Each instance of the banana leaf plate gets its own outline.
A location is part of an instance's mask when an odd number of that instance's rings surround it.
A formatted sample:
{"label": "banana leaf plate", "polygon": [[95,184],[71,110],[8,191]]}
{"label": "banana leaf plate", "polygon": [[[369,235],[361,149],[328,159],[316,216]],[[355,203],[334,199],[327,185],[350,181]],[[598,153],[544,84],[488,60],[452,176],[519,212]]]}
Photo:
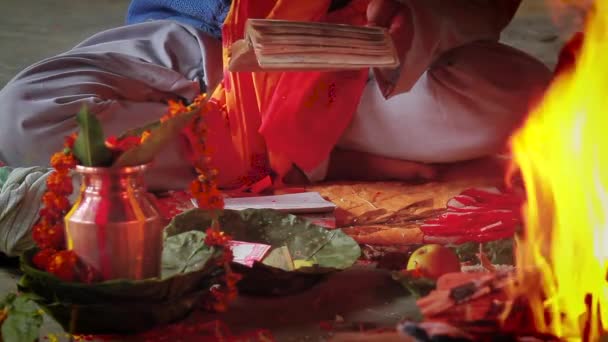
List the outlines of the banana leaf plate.
{"label": "banana leaf plate", "polygon": [[[358,243],[339,229],[329,230],[309,222],[296,216],[269,209],[248,209],[246,210],[225,210],[220,213],[219,219],[222,230],[232,236],[233,240],[266,244],[271,245],[271,252],[277,249],[287,249],[287,254],[298,263],[298,267],[294,269],[283,267],[279,264],[265,261],[257,262],[251,268],[240,264],[233,264],[234,270],[245,276],[239,283],[239,291],[245,294],[266,296],[289,295],[309,289],[328,275],[351,267],[362,254]],[[198,209],[193,209],[175,217],[165,230],[169,235],[209,227],[212,221],[211,213]]]}

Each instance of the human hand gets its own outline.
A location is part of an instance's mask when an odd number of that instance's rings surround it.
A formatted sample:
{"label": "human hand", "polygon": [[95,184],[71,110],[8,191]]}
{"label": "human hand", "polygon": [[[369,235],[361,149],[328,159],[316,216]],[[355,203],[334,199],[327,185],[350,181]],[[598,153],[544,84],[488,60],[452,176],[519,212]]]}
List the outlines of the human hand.
{"label": "human hand", "polygon": [[411,16],[409,8],[405,5],[396,0],[371,0],[367,7],[367,21],[369,26],[377,26],[386,28],[393,39],[394,44],[400,58],[404,56],[411,43],[412,37],[413,26],[411,22]]}

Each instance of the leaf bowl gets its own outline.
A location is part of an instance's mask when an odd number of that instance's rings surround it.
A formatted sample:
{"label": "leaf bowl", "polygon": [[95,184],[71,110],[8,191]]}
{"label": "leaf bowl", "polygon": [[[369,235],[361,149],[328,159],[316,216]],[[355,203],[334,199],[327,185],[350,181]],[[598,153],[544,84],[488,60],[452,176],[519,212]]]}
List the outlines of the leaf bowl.
{"label": "leaf bowl", "polygon": [[[76,334],[133,334],[176,321],[186,317],[200,305],[212,286],[218,283],[224,271],[215,261],[221,257],[221,251],[208,248],[203,260],[199,258],[196,269],[171,264],[172,259],[166,262],[168,246],[191,240],[191,231],[178,236],[168,237],[165,241],[165,248],[163,252],[163,277],[141,280],[112,280],[89,284],[74,282],[65,282],[51,274],[36,268],[31,261],[37,251],[33,248],[21,256],[21,268],[24,274],[19,283],[19,291],[31,298],[69,333]],[[186,243],[181,252],[194,249],[195,245]],[[205,234],[196,232],[197,241],[202,245],[200,239]],[[174,272],[179,267],[183,272]]]}
{"label": "leaf bowl", "polygon": [[[299,268],[295,270],[287,270],[256,261],[252,268],[234,262],[233,267],[235,271],[242,274],[243,278],[239,283],[239,291],[244,294],[266,296],[278,296],[294,294],[309,289],[328,275],[351,267],[362,254],[358,243],[339,229],[329,230],[293,215],[270,209],[248,209],[244,210],[224,210],[218,215],[222,230],[238,241],[267,244],[274,248],[286,247],[295,259],[309,261],[309,266]],[[175,217],[167,228],[167,233],[174,234],[210,226],[212,219],[210,213],[199,209],[192,209]]]}

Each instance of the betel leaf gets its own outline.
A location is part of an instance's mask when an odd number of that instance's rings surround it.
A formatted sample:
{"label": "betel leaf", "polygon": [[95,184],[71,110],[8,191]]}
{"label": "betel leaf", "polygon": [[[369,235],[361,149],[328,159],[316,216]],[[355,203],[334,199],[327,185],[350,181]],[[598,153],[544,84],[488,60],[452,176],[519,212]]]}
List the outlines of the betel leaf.
{"label": "betel leaf", "polygon": [[[280,251],[286,253],[278,259],[254,263],[252,268],[234,263],[233,268],[244,276],[239,283],[239,288],[243,293],[257,295],[287,295],[297,293],[309,288],[329,274],[351,267],[361,255],[360,247],[355,241],[340,230],[328,230],[296,216],[269,209],[249,209],[245,210],[222,210],[218,217],[221,228],[235,240],[272,245],[273,251]],[[213,216],[209,211],[194,209],[176,216],[166,229],[167,234],[178,234],[185,231],[198,230],[203,231],[210,226]],[[284,264],[292,259],[300,266],[296,269]]]}
{"label": "betel leaf", "polygon": [[[287,247],[291,256],[294,260],[315,260],[315,267],[319,267],[319,273],[325,273],[322,269],[334,270],[345,269],[353,265],[361,253],[360,247],[354,240],[340,230],[329,230],[293,215],[269,209],[249,209],[245,210],[225,210],[219,213],[219,220],[221,228],[235,240],[257,243],[269,244],[274,248]],[[204,230],[210,226],[212,217],[207,211],[199,209],[193,209],[176,216],[166,229],[167,233],[174,234],[194,230]]]}
{"label": "betel leaf", "polygon": [[198,109],[184,113],[169,119],[156,128],[151,131],[149,137],[139,145],[132,148],[121,154],[114,163],[114,166],[121,167],[133,166],[150,163],[163,148],[172,140],[176,139],[181,132],[195,117],[198,112]]}
{"label": "betel leaf", "polygon": [[15,293],[8,293],[0,302],[0,309],[3,309],[8,306],[14,301],[17,296]]}
{"label": "betel leaf", "polygon": [[187,273],[200,270],[206,265],[209,259],[213,257],[216,251],[213,247],[204,244],[205,233],[198,231],[191,231],[168,237],[165,240],[162,255],[162,277],[165,278],[181,273]]}
{"label": "betel leaf", "polygon": [[141,136],[144,132],[149,131],[151,131],[159,127],[160,127],[161,123],[160,120],[158,120],[146,124],[140,127],[128,130],[119,135],[118,140],[124,139],[124,138],[132,136]]}
{"label": "betel leaf", "polygon": [[[21,268],[24,273],[18,284],[19,290],[33,300],[52,317],[68,332],[74,334],[132,334],[170,323],[185,317],[200,305],[212,286],[218,284],[225,270],[215,261],[222,258],[223,250],[214,248],[211,254],[207,253],[210,249],[203,246],[204,233],[195,232],[193,236],[186,232],[182,235],[169,234],[165,237],[162,257],[163,273],[161,279],[155,278],[140,280],[125,280],[119,279],[90,284],[63,281],[46,272],[37,269],[31,261],[37,250],[26,251],[21,258]],[[179,260],[181,253],[188,256],[185,260]],[[182,246],[182,251],[176,246]]]}
{"label": "betel leaf", "polygon": [[85,105],[76,116],[80,129],[78,136],[74,144],[74,154],[83,166],[90,166],[94,167],[107,166],[111,163],[112,155],[111,151],[105,146],[105,138],[101,124],[95,115],[89,112]]}
{"label": "betel leaf", "polygon": [[8,308],[8,315],[6,319],[1,325],[2,341],[27,342],[35,341],[39,338],[40,328],[43,321],[43,317],[37,305],[26,296],[13,296],[5,302],[5,308]]}
{"label": "betel leaf", "polygon": [[319,250],[314,256],[315,263],[326,268],[341,269],[345,269],[353,265],[353,260],[356,260],[360,257],[361,253],[360,247],[356,244],[352,244],[352,238],[340,230],[334,230],[332,237],[328,244]]}

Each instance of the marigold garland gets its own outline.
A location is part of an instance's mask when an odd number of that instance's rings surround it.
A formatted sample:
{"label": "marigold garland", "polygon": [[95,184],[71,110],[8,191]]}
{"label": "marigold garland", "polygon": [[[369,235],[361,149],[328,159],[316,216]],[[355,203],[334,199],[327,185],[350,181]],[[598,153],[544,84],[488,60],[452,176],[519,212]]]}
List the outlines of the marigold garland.
{"label": "marigold garland", "polygon": [[[39,218],[33,227],[32,237],[40,250],[33,258],[34,265],[66,281],[79,281],[89,283],[97,279],[91,268],[81,262],[73,251],[65,250],[64,219],[71,206],[68,197],[73,191],[71,173],[79,162],[72,151],[77,135],[76,133],[65,138],[63,150],[51,156],[52,172],[47,179],[47,189],[42,198],[42,206],[39,212]],[[216,184],[217,171],[209,166],[209,150],[205,140],[207,128],[204,122],[204,115],[213,108],[214,104],[206,100],[207,94],[201,94],[188,106],[176,101],[169,101],[167,113],[160,120],[161,124],[169,119],[178,115],[198,109],[198,112],[192,124],[187,129],[194,152],[193,165],[198,175],[190,186],[191,193],[201,209],[214,210],[224,209],[223,197]],[[236,285],[241,276],[232,272],[230,267],[233,257],[228,244],[230,237],[220,230],[218,220],[215,218],[213,225],[209,228],[204,242],[208,245],[224,249],[224,257],[218,261],[225,268],[224,287],[215,287],[211,289],[212,301],[206,303],[208,308],[225,312],[230,301],[234,300],[237,295]],[[117,153],[122,152],[139,144],[150,136],[150,131],[144,131],[141,136],[109,137],[105,143],[107,147]]]}
{"label": "marigold garland", "polygon": [[[162,123],[170,118],[197,109],[199,110],[191,126],[187,129],[194,156],[192,162],[198,175],[190,184],[190,191],[199,208],[212,211],[224,209],[224,199],[217,186],[216,179],[219,172],[210,166],[210,150],[206,143],[207,128],[204,118],[205,114],[217,108],[217,104],[213,101],[207,101],[207,94],[201,94],[187,107],[183,103],[171,101],[169,105],[169,113],[160,119]],[[232,271],[230,266],[233,256],[228,244],[230,237],[220,230],[218,220],[215,216],[212,226],[206,232],[205,244],[224,248],[224,258],[220,261],[223,265],[225,270],[224,282],[226,287],[215,287],[210,290],[214,300],[207,304],[207,308],[220,312],[227,310],[228,304],[237,297],[238,293],[236,285],[242,277]]]}
{"label": "marigold garland", "polygon": [[78,163],[72,152],[73,145],[76,139],[76,133],[65,138],[63,151],[53,154],[51,158],[52,173],[47,179],[47,189],[42,198],[42,207],[39,213],[39,218],[32,229],[32,236],[40,251],[34,256],[33,261],[37,267],[55,275],[62,279],[71,281],[74,277],[73,272],[76,266],[76,260],[60,252],[65,248],[65,242],[63,222],[63,218],[70,208],[68,197],[73,191],[73,187],[70,172]]}

